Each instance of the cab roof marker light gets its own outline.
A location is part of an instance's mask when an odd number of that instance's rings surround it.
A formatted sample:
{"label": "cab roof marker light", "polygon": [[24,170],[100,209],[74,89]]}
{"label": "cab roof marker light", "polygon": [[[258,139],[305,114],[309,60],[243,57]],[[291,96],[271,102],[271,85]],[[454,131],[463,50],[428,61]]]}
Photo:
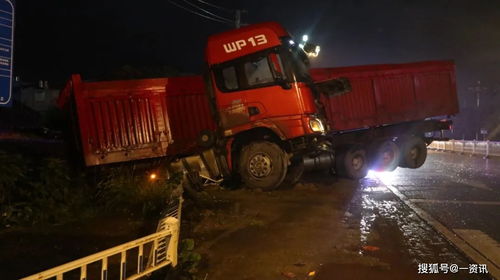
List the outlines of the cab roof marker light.
{"label": "cab roof marker light", "polygon": [[314,52],[310,52],[306,54],[310,57],[317,57],[319,54],[320,50],[320,46],[316,46]]}

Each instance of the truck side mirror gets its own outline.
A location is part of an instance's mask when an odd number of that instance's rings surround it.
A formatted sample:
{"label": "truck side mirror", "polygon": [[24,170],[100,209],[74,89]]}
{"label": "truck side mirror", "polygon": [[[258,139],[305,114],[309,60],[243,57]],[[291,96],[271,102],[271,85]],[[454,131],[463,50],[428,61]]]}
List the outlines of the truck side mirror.
{"label": "truck side mirror", "polygon": [[290,83],[285,79],[281,78],[277,78],[276,81],[283,89],[288,90],[292,88]]}

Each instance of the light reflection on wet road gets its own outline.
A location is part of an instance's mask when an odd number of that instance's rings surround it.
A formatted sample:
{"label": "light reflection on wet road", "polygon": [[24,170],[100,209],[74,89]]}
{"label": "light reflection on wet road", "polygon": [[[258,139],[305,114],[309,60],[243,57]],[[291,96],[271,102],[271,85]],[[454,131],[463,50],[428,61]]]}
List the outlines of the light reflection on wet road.
{"label": "light reflection on wet road", "polygon": [[[431,151],[425,165],[418,170],[398,169],[393,172],[371,172],[365,182],[368,186],[362,188],[364,193],[373,193],[373,188],[383,192],[383,188],[375,182],[377,181],[394,190],[396,194],[414,208],[423,213],[422,217],[429,216],[430,224],[449,239],[458,239],[455,245],[464,243],[469,257],[487,262],[491,272],[498,276],[498,267],[500,263],[500,222],[500,159],[485,159],[463,155]],[[398,223],[405,238],[406,247],[411,255],[425,256],[426,254],[420,250],[426,247],[412,239],[419,228],[409,222],[403,217],[398,217],[398,210],[390,211],[395,208],[388,201],[378,201],[371,196],[362,193],[362,211],[371,211],[376,207],[380,215],[390,217]],[[368,232],[374,219],[373,213],[362,217],[359,225],[363,228],[362,232]],[[443,226],[443,230],[438,229]]]}
{"label": "light reflection on wet road", "polygon": [[376,175],[387,185],[392,185],[421,208],[428,212],[435,218],[450,228],[469,228],[478,229],[486,233],[494,239],[500,242],[500,159],[483,159],[479,157],[472,157],[465,155],[437,152],[431,152],[428,160],[424,166],[416,170],[399,169],[389,174]]}

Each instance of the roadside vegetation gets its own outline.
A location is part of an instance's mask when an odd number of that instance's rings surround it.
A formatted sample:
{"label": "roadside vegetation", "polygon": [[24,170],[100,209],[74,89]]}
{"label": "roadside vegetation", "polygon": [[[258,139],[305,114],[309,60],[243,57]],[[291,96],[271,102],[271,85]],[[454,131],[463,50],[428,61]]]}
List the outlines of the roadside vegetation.
{"label": "roadside vegetation", "polygon": [[34,157],[0,150],[0,228],[20,226],[62,224],[81,219],[92,218],[99,213],[118,214],[137,213],[144,218],[152,218],[160,213],[166,202],[174,196],[173,191],[181,181],[179,176],[168,177],[161,174],[166,174],[166,170],[158,169],[156,176],[153,181],[139,164],[119,165],[97,169],[82,169],[75,167],[67,160],[53,157]]}

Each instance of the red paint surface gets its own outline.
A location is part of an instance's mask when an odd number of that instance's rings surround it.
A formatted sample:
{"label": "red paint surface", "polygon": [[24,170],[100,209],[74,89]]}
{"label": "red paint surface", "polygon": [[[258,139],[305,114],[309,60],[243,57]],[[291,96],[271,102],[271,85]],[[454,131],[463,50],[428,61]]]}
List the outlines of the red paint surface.
{"label": "red paint surface", "polygon": [[79,75],[74,75],[60,94],[58,103],[62,108],[73,94],[76,104],[78,123],[82,147],[86,165],[95,165],[171,155],[182,153],[187,153],[196,146],[197,133],[203,129],[213,129],[215,125],[211,118],[202,80],[200,76],[122,81],[98,82],[82,82]]}
{"label": "red paint surface", "polygon": [[[206,61],[211,65],[217,64],[272,47],[280,45],[280,37],[289,36],[285,29],[279,24],[275,22],[267,22],[265,23],[255,24],[210,36],[208,40],[206,51]],[[228,53],[224,48],[224,44],[230,44],[242,40],[245,42],[245,46],[242,46],[241,49]],[[257,39],[249,39],[259,35],[264,35],[267,42],[263,44],[253,45],[252,41]]]}
{"label": "red paint surface", "polygon": [[166,99],[168,115],[170,120],[173,142],[168,150],[169,155],[183,154],[192,152],[196,147],[196,142],[199,135],[202,130],[216,130],[216,125],[210,111],[208,100],[202,78],[201,76],[192,76],[188,77],[182,77],[170,78],[166,86]]}
{"label": "red paint surface", "polygon": [[345,130],[350,130],[425,119],[429,117],[451,115],[458,113],[458,102],[455,77],[455,64],[450,61],[433,61],[416,63],[385,65],[378,65],[331,68],[311,69],[311,75],[316,82],[341,77],[349,78],[353,91],[340,96],[328,97],[322,95],[321,100],[325,107],[327,118],[331,129],[338,131]]}

